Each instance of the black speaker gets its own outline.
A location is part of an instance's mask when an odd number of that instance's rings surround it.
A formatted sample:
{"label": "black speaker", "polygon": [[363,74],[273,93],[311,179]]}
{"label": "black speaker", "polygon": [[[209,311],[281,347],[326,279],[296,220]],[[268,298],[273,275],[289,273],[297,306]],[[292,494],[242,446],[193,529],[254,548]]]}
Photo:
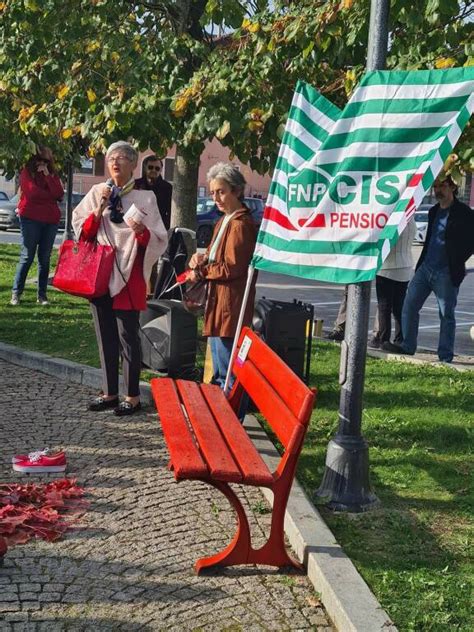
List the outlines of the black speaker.
{"label": "black speaker", "polygon": [[262,336],[265,341],[301,379],[309,383],[309,376],[312,336],[312,324],[314,316],[314,308],[311,304],[294,301],[290,302],[279,301],[263,297],[256,302],[253,319],[253,329]]}
{"label": "black speaker", "polygon": [[156,371],[165,372],[171,377],[189,377],[194,370],[196,357],[197,333],[197,318],[185,309],[181,301],[152,299],[147,304],[147,310],[142,313],[140,319],[141,331],[142,363]]}

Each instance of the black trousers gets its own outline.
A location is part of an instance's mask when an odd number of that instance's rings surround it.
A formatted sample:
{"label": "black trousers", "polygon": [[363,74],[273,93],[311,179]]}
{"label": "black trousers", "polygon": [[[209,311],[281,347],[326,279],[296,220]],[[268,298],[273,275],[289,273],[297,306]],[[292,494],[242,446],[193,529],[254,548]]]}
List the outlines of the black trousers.
{"label": "black trousers", "polygon": [[394,343],[401,344],[403,340],[401,326],[401,317],[403,304],[407,290],[408,282],[402,282],[376,275],[376,291],[378,307],[378,317],[379,321],[377,338],[380,343],[390,341],[391,333],[391,317],[393,312],[395,326],[394,337]]}
{"label": "black trousers", "polygon": [[121,355],[125,394],[131,397],[140,396],[139,381],[141,366],[141,347],[139,333],[139,311],[131,310],[116,310],[112,308],[113,301],[111,297],[107,295],[91,301],[91,308],[98,345],[103,376],[103,390],[105,395],[117,395],[119,391],[119,361]]}

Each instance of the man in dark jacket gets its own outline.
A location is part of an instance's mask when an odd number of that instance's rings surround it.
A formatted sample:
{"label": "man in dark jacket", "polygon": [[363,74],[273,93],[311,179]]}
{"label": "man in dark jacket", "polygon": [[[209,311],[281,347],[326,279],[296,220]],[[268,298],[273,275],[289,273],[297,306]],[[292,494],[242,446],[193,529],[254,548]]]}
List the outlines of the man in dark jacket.
{"label": "man in dark jacket", "polygon": [[162,161],[155,155],[151,155],[144,158],[142,169],[142,177],[135,180],[135,189],[148,190],[152,190],[155,194],[163,223],[167,231],[170,227],[171,207],[172,185],[162,178],[161,174],[163,167]]}
{"label": "man in dark jacket", "polygon": [[403,342],[399,351],[411,355],[416,352],[420,310],[431,292],[435,294],[438,303],[441,324],[438,347],[438,356],[441,361],[451,363],[454,353],[455,323],[455,309],[460,285],[466,273],[465,263],[474,251],[474,211],[456,198],[457,186],[450,176],[437,178],[434,184],[434,191],[438,203],[429,210],[427,234],[424,246],[414,276],[409,285],[402,312],[402,324]]}

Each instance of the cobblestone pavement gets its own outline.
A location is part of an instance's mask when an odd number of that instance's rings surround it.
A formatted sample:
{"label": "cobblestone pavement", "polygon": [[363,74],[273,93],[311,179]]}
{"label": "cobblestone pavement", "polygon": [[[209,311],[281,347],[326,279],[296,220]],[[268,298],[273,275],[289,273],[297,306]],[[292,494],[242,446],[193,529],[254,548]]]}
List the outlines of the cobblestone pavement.
{"label": "cobblestone pavement", "polygon": [[[88,399],[93,393],[89,388],[57,380],[49,376],[0,361],[0,431],[1,435],[0,482],[39,480],[15,473],[11,469],[11,455],[46,446],[66,448],[69,462],[68,476],[77,478],[87,490],[92,505],[80,522],[84,529],[69,532],[59,542],[49,543],[40,540],[10,549],[0,570],[0,631],[106,630],[134,632],[138,630],[252,631],[269,630],[333,630],[313,588],[304,575],[284,575],[265,567],[236,567],[199,577],[194,574],[193,563],[199,556],[212,554],[224,547],[233,536],[235,523],[233,513],[224,497],[206,485],[195,482],[176,483],[167,468],[167,454],[156,416],[151,408],[126,420],[117,418],[108,412],[94,413],[85,410]],[[246,487],[239,489],[251,511],[255,544],[263,543],[263,531],[270,520],[260,490]],[[43,475],[43,480],[51,480],[51,475]]]}

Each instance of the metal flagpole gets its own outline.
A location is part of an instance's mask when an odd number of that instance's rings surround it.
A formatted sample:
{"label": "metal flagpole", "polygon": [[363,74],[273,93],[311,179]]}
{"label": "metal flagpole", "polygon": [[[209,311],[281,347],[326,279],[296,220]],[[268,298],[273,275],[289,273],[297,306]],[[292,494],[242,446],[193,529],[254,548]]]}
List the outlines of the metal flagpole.
{"label": "metal flagpole", "polygon": [[252,282],[255,274],[255,268],[249,265],[247,280],[237,325],[237,329],[235,335],[232,348],[231,356],[224,386],[224,394],[228,395],[229,386],[231,375],[231,370],[237,346],[238,341],[242,327],[243,320]]}
{"label": "metal flagpole", "polygon": [[[327,507],[340,511],[362,512],[373,507],[379,502],[370,485],[368,445],[361,433],[362,403],[365,371],[370,302],[371,282],[363,282],[349,285],[345,334],[345,338],[341,345],[341,354],[339,380],[341,387],[338,431],[328,445],[325,470],[322,482],[316,494],[328,499]],[[371,0],[370,23],[366,70],[384,69],[386,60],[388,39],[389,0]]]}

